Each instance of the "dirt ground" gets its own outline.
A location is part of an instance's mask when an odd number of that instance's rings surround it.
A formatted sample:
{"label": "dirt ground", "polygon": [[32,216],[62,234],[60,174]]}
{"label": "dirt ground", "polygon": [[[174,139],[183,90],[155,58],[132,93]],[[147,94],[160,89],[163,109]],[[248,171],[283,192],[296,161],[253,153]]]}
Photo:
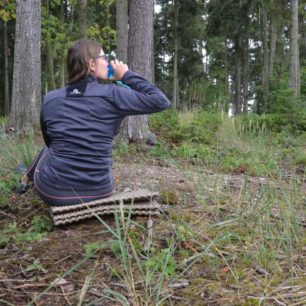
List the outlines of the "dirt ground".
{"label": "dirt ground", "polygon": [[[77,223],[63,226],[54,227],[44,237],[37,241],[17,243],[0,244],[0,305],[27,305],[33,301],[33,305],[78,305],[87,280],[90,273],[94,275],[81,305],[89,305],[91,301],[98,300],[91,305],[118,305],[118,303],[103,298],[101,291],[106,288],[126,293],[113,271],[114,266],[119,268],[118,262],[109,248],[101,251],[84,261],[84,246],[90,242],[107,241],[111,236],[96,218]],[[170,163],[141,161],[133,158],[122,163],[114,162],[113,173],[116,183],[116,191],[146,188],[155,191],[166,191],[173,194],[175,205],[171,206],[170,213],[175,213],[183,216],[188,214],[194,223],[204,220],[214,219],[215,215],[201,204],[205,199],[209,204],[209,197],[217,188],[233,198],[238,197],[242,186],[247,180],[254,195],[267,178],[247,178],[242,174],[217,175],[195,165],[186,169],[183,164],[179,167]],[[32,189],[24,195],[10,194],[10,204],[0,211],[0,230],[2,231],[11,223],[16,222],[18,228],[25,229],[29,228],[32,218],[37,215],[50,220],[48,208],[38,197]],[[241,305],[229,300],[224,301],[216,299],[216,295],[207,297],[209,291],[205,291],[205,281],[197,286],[192,298],[184,295],[184,289],[177,289],[171,300],[163,305],[224,305]],[[156,243],[157,247],[166,242],[168,221],[162,217],[153,219],[154,230],[159,233]],[[206,266],[198,266],[194,273],[204,280],[208,277]],[[148,217],[134,217],[137,222],[146,226]],[[225,197],[221,213],[228,213],[230,209]],[[114,218],[110,216],[104,218],[108,225],[114,226]],[[46,292],[43,296],[39,297],[57,278],[59,282]],[[39,264],[36,268],[28,269],[38,259]],[[80,264],[66,275],[64,274],[79,263]],[[188,252],[193,246],[185,246]],[[287,183],[284,181],[284,189]]]}

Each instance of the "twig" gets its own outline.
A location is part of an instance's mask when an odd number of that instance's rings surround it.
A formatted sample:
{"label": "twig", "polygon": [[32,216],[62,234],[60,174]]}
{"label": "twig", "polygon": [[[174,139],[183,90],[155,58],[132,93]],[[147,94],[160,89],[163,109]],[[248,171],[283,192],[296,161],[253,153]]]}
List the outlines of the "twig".
{"label": "twig", "polygon": [[30,280],[26,280],[14,279],[0,279],[0,282],[26,282]]}
{"label": "twig", "polygon": [[67,256],[62,259],[61,259],[53,264],[54,265],[55,265],[63,261],[64,261],[72,256],[73,255],[69,255]]}
{"label": "twig", "polygon": [[169,283],[168,288],[177,289],[179,289],[187,287],[189,284],[190,283],[186,280],[184,280],[181,282],[170,284]]}
{"label": "twig", "polygon": [[92,277],[86,276],[84,285],[83,285],[79,298],[78,306],[81,306],[86,295],[89,285],[90,285],[91,278]]}
{"label": "twig", "polygon": [[50,285],[48,284],[25,284],[23,285],[15,286],[12,288],[17,289],[27,288],[36,287],[44,287]]}
{"label": "twig", "polygon": [[295,303],[291,304],[291,306],[298,306],[302,305],[300,306],[306,305],[306,299],[303,299]]}
{"label": "twig", "polygon": [[8,218],[14,219],[14,216],[13,216],[2,211],[0,211],[0,213],[4,215],[10,217]]}
{"label": "twig", "polygon": [[176,300],[185,300],[186,301],[190,299],[182,297],[181,297],[173,295],[172,294],[169,298],[171,301],[171,299]]}
{"label": "twig", "polygon": [[60,286],[61,289],[64,295],[64,298],[69,305],[73,305],[72,304],[68,299],[66,292],[64,290],[63,286]]}

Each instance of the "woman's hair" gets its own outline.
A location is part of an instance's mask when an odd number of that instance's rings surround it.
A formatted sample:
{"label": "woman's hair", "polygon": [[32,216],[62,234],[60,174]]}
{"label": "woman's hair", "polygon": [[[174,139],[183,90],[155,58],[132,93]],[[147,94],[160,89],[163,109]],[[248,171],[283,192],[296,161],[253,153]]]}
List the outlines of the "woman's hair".
{"label": "woman's hair", "polygon": [[81,39],[75,42],[68,50],[67,58],[67,62],[68,82],[71,83],[78,81],[86,77],[90,74],[89,63],[90,59],[93,59],[99,56],[102,46],[97,42],[92,40],[86,39]]}

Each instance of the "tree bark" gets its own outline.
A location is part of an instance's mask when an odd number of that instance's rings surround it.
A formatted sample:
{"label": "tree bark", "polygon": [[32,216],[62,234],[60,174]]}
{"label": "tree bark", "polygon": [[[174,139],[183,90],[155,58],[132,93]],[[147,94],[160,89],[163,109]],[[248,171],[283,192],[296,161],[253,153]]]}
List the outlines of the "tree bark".
{"label": "tree bark", "polygon": [[116,51],[118,59],[122,60],[125,64],[127,62],[127,58],[128,36],[128,0],[118,0],[116,3],[116,27],[117,33],[116,42],[117,46]]}
{"label": "tree bark", "polygon": [[241,42],[241,34],[239,33],[236,38],[235,45],[235,105],[234,114],[236,115],[241,113],[241,71],[242,61]]}
{"label": "tree bark", "polygon": [[69,18],[68,33],[68,34],[70,37],[73,33],[74,17],[74,11],[75,7],[73,3],[70,3],[70,7],[69,12],[70,10]]}
{"label": "tree bark", "polygon": [[80,37],[82,38],[86,38],[87,36],[87,0],[78,0],[78,16],[80,32]]}
{"label": "tree bark", "polygon": [[[66,73],[65,75],[66,67],[66,57],[64,52],[63,52],[60,57],[60,87],[64,87],[66,83]],[[67,8],[66,4],[67,5],[66,1],[63,1],[61,4],[60,17],[60,19],[59,17],[61,23],[64,24],[65,20],[65,11]]]}
{"label": "tree bark", "polygon": [[15,45],[14,62],[13,83],[12,100],[9,125],[14,128],[17,132],[22,133],[33,128],[34,125],[39,123],[39,111],[41,104],[41,1],[37,0],[16,0],[16,20]]}
{"label": "tree bark", "polygon": [[276,51],[277,33],[277,20],[275,15],[273,13],[271,16],[270,39],[270,50],[269,69],[269,77],[272,78],[274,73],[274,62]]}
{"label": "tree bark", "polygon": [[267,11],[264,5],[262,7],[262,54],[263,58],[262,75],[263,94],[264,108],[264,113],[266,113],[267,109],[268,98],[269,92],[269,60],[268,39],[268,28]]}
{"label": "tree bark", "polygon": [[[153,26],[154,0],[144,0],[140,1],[134,0],[130,0],[129,27],[128,52],[128,63],[131,70],[140,74],[149,81],[152,81],[152,70],[151,72],[152,54]],[[138,142],[142,142],[146,141],[152,143],[156,142],[153,135],[149,130],[148,121],[148,115],[142,115],[140,116],[136,116],[128,117],[128,135],[129,141]]]}
{"label": "tree bark", "polygon": [[225,103],[227,103],[221,109],[227,113],[228,113],[229,106],[230,102],[230,97],[231,93],[229,81],[229,74],[228,70],[229,65],[228,60],[228,50],[226,38],[224,42],[225,47],[224,56],[224,68],[225,78],[224,82],[226,91],[226,99]]}
{"label": "tree bark", "polygon": [[300,79],[299,56],[299,46],[298,37],[299,33],[298,26],[298,0],[291,0],[291,20],[290,43],[290,56],[289,79],[289,88],[292,88],[294,91],[294,97],[297,97],[296,98],[300,96]]}
{"label": "tree bark", "polygon": [[174,48],[173,67],[173,109],[177,109],[179,105],[179,87],[178,68],[178,50],[177,31],[177,17],[178,11],[176,3],[176,1],[175,0],[173,1],[174,17]]}
{"label": "tree bark", "polygon": [[249,40],[247,36],[244,40],[243,57],[243,112],[244,114],[248,114],[248,109],[249,89]]}
{"label": "tree bark", "polygon": [[47,58],[48,76],[48,82],[49,88],[50,90],[54,90],[56,87],[54,73],[54,65],[53,56],[52,52],[51,41],[49,33],[47,33],[46,40],[46,52]]}
{"label": "tree bark", "polygon": [[4,64],[5,84],[5,88],[4,107],[4,115],[7,116],[9,115],[10,102],[9,87],[9,68],[8,61],[9,51],[8,47],[7,28],[7,23],[5,20],[4,25]]}

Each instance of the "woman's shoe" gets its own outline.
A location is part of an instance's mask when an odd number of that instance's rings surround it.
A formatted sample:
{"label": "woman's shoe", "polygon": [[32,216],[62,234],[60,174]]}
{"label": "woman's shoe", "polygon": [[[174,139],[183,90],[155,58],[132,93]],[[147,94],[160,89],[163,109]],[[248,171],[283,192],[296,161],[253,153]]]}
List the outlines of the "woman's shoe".
{"label": "woman's shoe", "polygon": [[22,194],[26,193],[29,188],[31,187],[31,183],[29,184],[23,183],[20,181],[19,180],[19,185],[16,190],[16,193],[21,194]]}
{"label": "woman's shoe", "polygon": [[22,162],[18,164],[15,169],[15,173],[16,173],[24,175],[26,173],[27,169],[26,165]]}

